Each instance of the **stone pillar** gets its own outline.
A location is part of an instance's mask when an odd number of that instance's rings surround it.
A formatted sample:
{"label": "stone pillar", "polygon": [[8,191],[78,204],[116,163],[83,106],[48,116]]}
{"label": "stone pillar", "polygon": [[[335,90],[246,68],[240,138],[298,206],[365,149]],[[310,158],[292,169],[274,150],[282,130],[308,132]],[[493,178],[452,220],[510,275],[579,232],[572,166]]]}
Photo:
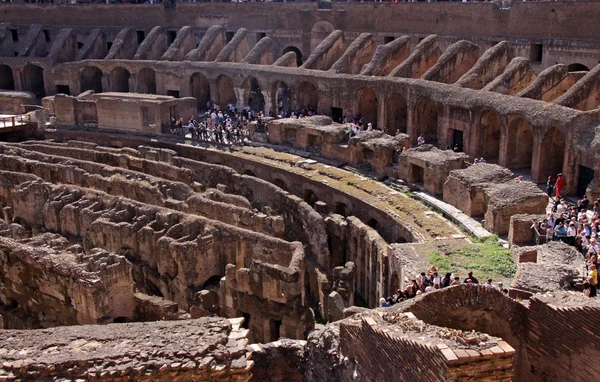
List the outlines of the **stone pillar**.
{"label": "stone pillar", "polygon": [[504,167],[508,167],[509,162],[508,153],[508,144],[509,140],[508,133],[509,117],[505,117],[501,119],[501,135],[500,139],[499,160],[499,165]]}
{"label": "stone pillar", "polygon": [[[244,96],[245,92],[243,88],[235,87],[234,88],[234,92],[236,96],[237,102],[236,106],[240,111],[244,105],[245,105],[247,101]],[[220,96],[219,94],[219,104],[221,103]]]}
{"label": "stone pillar", "polygon": [[24,83],[22,75],[22,70],[14,69],[15,68],[12,69],[14,85],[15,90],[18,90],[23,91],[23,85]]}
{"label": "stone pillar", "polygon": [[535,129],[532,125],[533,135],[533,146],[531,166],[531,178],[536,182],[540,183],[544,182],[543,175],[543,169],[544,165],[542,157],[543,149],[542,147],[544,131],[541,129]]}
{"label": "stone pillar", "polygon": [[410,137],[412,145],[416,147],[419,129],[418,124],[419,122],[417,114],[415,111],[415,102],[409,102],[410,98],[407,102],[407,133]]}
{"label": "stone pillar", "polygon": [[132,92],[138,92],[138,73],[130,73],[129,82],[129,91]]}
{"label": "stone pillar", "polygon": [[377,103],[378,101],[377,110],[377,125],[376,127],[380,130],[384,131],[384,128],[388,127],[384,125],[387,123],[386,122],[385,103],[385,94],[377,94]]}
{"label": "stone pillar", "polygon": [[[264,113],[267,117],[268,116],[273,107],[273,103],[270,91],[263,91],[261,92],[264,98],[265,105],[264,108]],[[276,113],[276,110],[273,112]]]}
{"label": "stone pillar", "polygon": [[107,92],[112,91],[110,74],[104,73],[103,73],[101,81],[102,83],[102,88],[103,92]]}

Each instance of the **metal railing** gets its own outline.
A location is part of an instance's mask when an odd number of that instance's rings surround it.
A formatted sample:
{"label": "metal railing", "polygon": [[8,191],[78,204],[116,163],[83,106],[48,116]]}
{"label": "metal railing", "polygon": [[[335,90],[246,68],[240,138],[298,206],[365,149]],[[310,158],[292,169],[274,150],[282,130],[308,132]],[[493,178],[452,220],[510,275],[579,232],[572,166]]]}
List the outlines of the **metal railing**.
{"label": "metal railing", "polygon": [[12,127],[16,127],[20,125],[27,125],[33,123],[30,113],[25,115],[19,115],[7,117],[0,117],[0,128]]}

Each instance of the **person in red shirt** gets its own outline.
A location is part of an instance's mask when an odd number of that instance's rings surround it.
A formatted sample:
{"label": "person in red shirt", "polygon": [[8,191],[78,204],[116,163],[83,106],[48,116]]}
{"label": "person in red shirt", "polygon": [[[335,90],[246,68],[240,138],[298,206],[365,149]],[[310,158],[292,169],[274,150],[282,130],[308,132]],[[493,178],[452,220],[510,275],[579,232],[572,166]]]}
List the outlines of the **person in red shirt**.
{"label": "person in red shirt", "polygon": [[555,194],[557,198],[563,197],[562,196],[562,190],[564,186],[564,179],[561,172],[560,174],[559,172],[555,185]]}

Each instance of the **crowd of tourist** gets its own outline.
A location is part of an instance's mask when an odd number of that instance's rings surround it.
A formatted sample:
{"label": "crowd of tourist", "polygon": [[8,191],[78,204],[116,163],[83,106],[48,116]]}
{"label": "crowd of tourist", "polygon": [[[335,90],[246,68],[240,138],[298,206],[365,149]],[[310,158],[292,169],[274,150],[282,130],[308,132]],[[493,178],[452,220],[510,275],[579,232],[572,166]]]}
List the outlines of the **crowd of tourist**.
{"label": "crowd of tourist", "polygon": [[213,100],[207,102],[207,111],[198,117],[193,116],[188,120],[171,118],[169,129],[169,133],[175,135],[190,137],[191,139],[226,144],[242,144],[248,137],[248,125],[255,120],[257,124],[256,132],[266,132],[266,120],[274,118],[301,118],[316,115],[316,111],[307,107],[286,111],[280,105],[277,116],[271,111],[267,117],[262,111],[258,112],[253,110],[248,106],[243,106],[240,111],[232,103],[228,104],[226,110],[222,110]]}
{"label": "crowd of tourist", "polygon": [[600,239],[599,235],[600,227],[600,197],[590,205],[590,201],[585,194],[582,199],[578,200],[576,205],[571,205],[567,203],[563,195],[564,181],[562,174],[558,174],[557,178],[549,177],[546,184],[551,206],[550,211],[544,219],[535,222],[532,226],[536,235],[536,243],[541,244],[551,241],[561,241],[574,247],[581,252],[585,259],[587,276],[584,285],[584,293],[588,296],[593,297],[597,296],[598,272],[598,258],[600,254]]}
{"label": "crowd of tourist", "polygon": [[[403,290],[398,289],[394,295],[386,298],[380,298],[380,307],[388,307],[400,302],[410,299],[422,294],[431,292],[452,286],[464,284],[479,284],[479,280],[473,275],[473,272],[469,272],[466,278],[461,282],[459,277],[449,272],[442,276],[439,275],[435,267],[431,267],[427,272],[422,272],[413,279],[408,287]],[[504,288],[503,282],[499,282],[494,286],[493,281],[490,277],[483,285],[485,287],[494,288],[508,296],[508,290]]]}

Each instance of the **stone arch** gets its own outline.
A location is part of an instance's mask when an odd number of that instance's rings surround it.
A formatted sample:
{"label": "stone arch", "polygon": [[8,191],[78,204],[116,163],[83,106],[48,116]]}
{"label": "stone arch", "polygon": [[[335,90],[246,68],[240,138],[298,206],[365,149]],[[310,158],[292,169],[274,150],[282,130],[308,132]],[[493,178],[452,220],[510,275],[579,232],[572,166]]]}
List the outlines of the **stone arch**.
{"label": "stone arch", "polygon": [[44,81],[44,69],[37,65],[31,64],[26,64],[23,70],[23,89],[29,91],[35,94],[37,98],[42,98],[46,96]]}
{"label": "stone arch", "polygon": [[156,80],[155,71],[150,68],[143,68],[138,74],[138,93],[156,94]]}
{"label": "stone arch", "polygon": [[319,200],[317,196],[314,192],[314,191],[310,189],[306,189],[304,193],[304,201],[309,204],[309,205],[314,206],[317,201]]}
{"label": "stone arch", "polygon": [[386,98],[385,107],[385,114],[386,118],[385,123],[385,127],[390,135],[394,135],[398,131],[402,133],[407,133],[407,104],[405,99],[400,93],[392,93]]}
{"label": "stone arch", "polygon": [[499,114],[493,110],[484,110],[479,119],[479,123],[476,130],[478,134],[477,145],[475,152],[477,157],[484,157],[488,161],[499,158],[501,134],[501,124]]}
{"label": "stone arch", "polygon": [[416,297],[412,306],[408,309],[419,319],[429,324],[452,328],[467,331],[475,330],[502,338],[516,349],[520,346],[520,341],[524,328],[524,307],[498,290],[480,285],[469,285],[465,284],[446,288]]}
{"label": "stone arch", "polygon": [[568,71],[570,72],[585,71],[589,71],[589,69],[587,66],[580,63],[573,63],[568,65]]}
{"label": "stone arch", "polygon": [[282,56],[289,52],[294,52],[296,56],[296,63],[297,67],[300,67],[302,65],[303,61],[302,56],[303,58],[302,52],[297,47],[293,46],[287,46],[283,51]]}
{"label": "stone arch", "polygon": [[297,108],[307,108],[317,110],[319,98],[317,89],[312,83],[308,82],[301,82],[298,88],[298,101]]}
{"label": "stone arch", "polygon": [[374,129],[377,127],[377,112],[378,104],[376,95],[374,91],[368,88],[360,88],[356,95],[354,113],[364,119],[364,124],[371,123]]}
{"label": "stone arch", "polygon": [[13,74],[11,67],[4,65],[0,64],[0,89],[9,90],[15,90]]}
{"label": "stone arch", "polygon": [[203,74],[199,73],[195,73],[191,76],[190,81],[191,94],[197,101],[197,108],[201,110],[207,110],[207,103],[211,100],[210,93],[210,85],[208,80]]}
{"label": "stone arch", "polygon": [[509,120],[507,132],[507,167],[514,170],[521,169],[530,168],[532,163],[532,158],[534,141],[532,127],[526,119],[520,116],[514,116]]}
{"label": "stone arch", "polygon": [[84,92],[90,90],[94,91],[96,93],[102,93],[102,79],[103,75],[102,71],[98,68],[94,66],[87,66],[83,68],[80,74],[80,92]]}
{"label": "stone arch", "polygon": [[[272,110],[274,110],[275,114],[279,115],[282,110],[287,112],[291,111],[292,105],[291,106],[292,93],[291,89],[285,82],[281,81],[276,81],[273,87],[272,94],[274,94],[273,101],[273,105]],[[280,100],[282,105],[281,108],[279,106]]]}
{"label": "stone arch", "polygon": [[565,137],[558,128],[553,127],[545,131],[541,145],[541,151],[539,167],[541,177],[539,177],[538,181],[542,181],[552,174],[555,178],[557,174],[562,172],[565,150]]}
{"label": "stone arch", "polygon": [[225,75],[221,75],[217,78],[218,98],[218,102],[222,110],[226,109],[228,104],[237,105],[237,98],[235,94],[234,86],[233,81],[229,76]]}
{"label": "stone arch", "polygon": [[368,220],[367,225],[374,229],[375,229],[378,233],[381,228],[381,224],[374,218],[372,218]]}
{"label": "stone arch", "polygon": [[412,140],[416,142],[418,136],[422,134],[425,139],[426,143],[430,143],[433,141],[437,141],[438,119],[438,106],[436,102],[428,98],[422,98],[415,107],[415,119],[416,129],[412,138]]}
{"label": "stone arch", "polygon": [[221,279],[222,279],[222,276],[218,275],[213,275],[206,280],[201,288],[204,289],[219,288]]}
{"label": "stone arch", "polygon": [[265,105],[265,101],[264,96],[260,85],[258,81],[255,77],[250,77],[245,80],[243,85],[244,91],[244,104],[250,107],[250,109],[258,112],[263,111],[264,113]]}
{"label": "stone arch", "polygon": [[277,178],[275,179],[273,179],[272,183],[281,189],[285,191],[289,190],[288,189],[288,187],[284,180]]}
{"label": "stone arch", "polygon": [[125,93],[129,92],[129,85],[130,73],[127,69],[120,67],[115,67],[110,73],[111,90],[117,92],[123,92]]}
{"label": "stone arch", "polygon": [[336,202],[334,205],[334,213],[341,215],[345,217],[351,215],[351,210],[349,206],[345,203],[341,202]]}

